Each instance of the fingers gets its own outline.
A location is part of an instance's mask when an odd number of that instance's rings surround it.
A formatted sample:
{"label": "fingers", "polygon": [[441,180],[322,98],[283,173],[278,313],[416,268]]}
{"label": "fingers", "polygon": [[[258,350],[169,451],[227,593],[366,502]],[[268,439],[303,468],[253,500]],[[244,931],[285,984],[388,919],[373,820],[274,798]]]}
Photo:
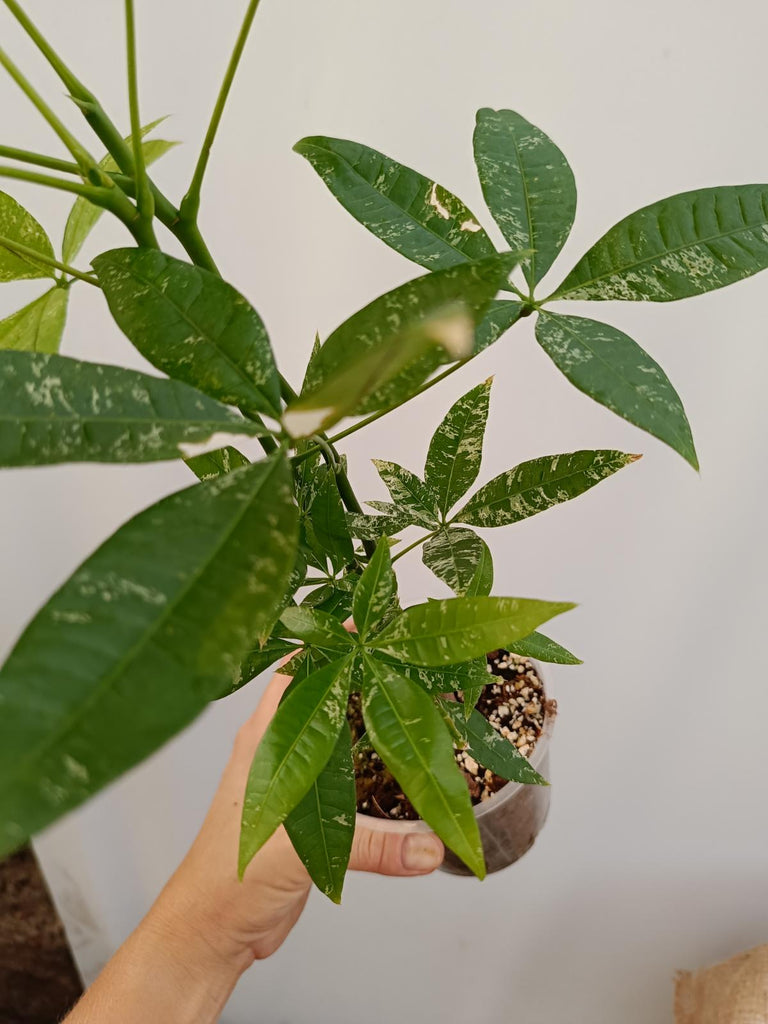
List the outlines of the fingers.
{"label": "fingers", "polygon": [[350,869],[394,876],[411,876],[429,874],[442,863],[444,852],[443,844],[437,836],[428,832],[414,832],[399,834],[358,827],[355,832],[350,863]]}

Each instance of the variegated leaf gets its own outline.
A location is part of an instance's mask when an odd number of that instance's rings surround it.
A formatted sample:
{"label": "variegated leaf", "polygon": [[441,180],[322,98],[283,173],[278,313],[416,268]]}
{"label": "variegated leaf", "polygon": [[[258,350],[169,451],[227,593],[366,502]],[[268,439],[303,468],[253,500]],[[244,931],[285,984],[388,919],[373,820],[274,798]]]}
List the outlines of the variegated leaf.
{"label": "variegated leaf", "polygon": [[[414,474],[395,463],[374,459],[374,465],[389,491],[394,504],[400,511],[409,513],[414,523],[433,529],[440,520],[436,499],[424,483]],[[376,507],[376,503],[368,502],[372,507]]]}
{"label": "variegated leaf", "polygon": [[618,415],[663,441],[684,457],[697,470],[698,462],[690,426],[681,400],[661,366],[627,335],[612,326],[585,318],[541,313],[536,326],[536,338],[555,364],[575,387]]}
{"label": "variegated leaf", "polygon": [[486,203],[511,248],[534,250],[521,264],[529,284],[532,288],[548,271],[569,235],[576,211],[576,187],[572,171],[563,154],[547,135],[513,110],[478,110],[474,139],[475,160]]}
{"label": "variegated leaf", "polygon": [[436,497],[439,511],[446,514],[473,484],[480,470],[484,436],[488,413],[492,377],[463,396],[454,404],[438,427],[431,440],[425,465],[425,483]]}
{"label": "variegated leaf", "polygon": [[355,142],[321,136],[303,138],[293,149],[307,159],[333,194],[352,216],[393,249],[429,270],[435,270],[493,255],[495,251],[493,244],[473,214],[458,198],[430,179],[375,150]]}
{"label": "variegated leaf", "polygon": [[551,298],[577,300],[642,300],[663,302],[680,299],[712,291],[748,277],[768,267],[768,184],[748,184],[700,189],[669,197],[632,213],[609,230],[580,260]]}
{"label": "variegated leaf", "polygon": [[15,243],[36,251],[49,259],[54,259],[54,251],[50,240],[44,229],[30,213],[8,194],[0,191],[0,282],[56,276],[49,265],[36,262],[30,257],[18,255],[13,249],[3,243],[4,239],[11,243]]}
{"label": "variegated leaf", "polygon": [[148,462],[182,457],[184,445],[202,442],[219,432],[257,436],[264,430],[208,396],[178,381],[163,379],[115,366],[83,362],[63,356],[21,352],[0,352],[0,466],[40,465],[67,462]]}
{"label": "variegated leaf", "polygon": [[577,452],[540,458],[523,463],[513,469],[499,475],[481,488],[454,517],[456,521],[480,527],[498,527],[515,523],[576,497],[636,460],[641,456],[609,450]]}

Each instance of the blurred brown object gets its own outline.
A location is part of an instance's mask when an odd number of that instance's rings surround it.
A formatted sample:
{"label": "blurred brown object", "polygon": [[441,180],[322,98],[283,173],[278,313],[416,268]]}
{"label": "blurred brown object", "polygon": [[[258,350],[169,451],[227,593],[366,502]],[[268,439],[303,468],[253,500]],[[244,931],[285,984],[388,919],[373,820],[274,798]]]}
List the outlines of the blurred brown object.
{"label": "blurred brown object", "polygon": [[727,961],[710,968],[692,972],[679,972],[676,979],[675,1016],[676,1024],[768,1024],[768,945],[764,945],[738,955]]}
{"label": "blurred brown object", "polygon": [[63,929],[31,848],[25,848],[0,863],[0,1024],[56,1024],[79,998],[82,988]]}

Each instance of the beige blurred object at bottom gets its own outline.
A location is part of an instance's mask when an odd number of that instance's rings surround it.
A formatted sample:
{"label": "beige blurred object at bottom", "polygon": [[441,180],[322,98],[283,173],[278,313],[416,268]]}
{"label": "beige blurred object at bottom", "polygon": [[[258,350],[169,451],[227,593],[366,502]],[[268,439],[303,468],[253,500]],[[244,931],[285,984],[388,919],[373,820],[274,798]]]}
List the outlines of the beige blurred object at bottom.
{"label": "beige blurred object at bottom", "polygon": [[704,970],[679,972],[676,980],[675,1011],[675,1024],[768,1024],[768,945],[764,945],[738,955],[725,962]]}

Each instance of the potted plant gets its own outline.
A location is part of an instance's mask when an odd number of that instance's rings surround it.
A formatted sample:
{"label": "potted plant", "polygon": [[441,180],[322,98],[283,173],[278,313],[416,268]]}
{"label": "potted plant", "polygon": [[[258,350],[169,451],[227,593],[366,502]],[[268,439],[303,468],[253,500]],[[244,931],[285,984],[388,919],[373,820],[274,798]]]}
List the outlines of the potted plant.
{"label": "potted plant", "polygon": [[[53,188],[76,196],[59,257],[42,226],[7,193],[0,194],[0,281],[39,279],[49,285],[43,295],[0,324],[0,466],[79,462],[144,462],[183,458],[199,480],[135,516],[87,558],[32,620],[0,671],[0,853],[8,852],[151,753],[202,711],[290,653],[293,682],[255,756],[244,801],[239,870],[283,822],[317,885],[335,901],[340,897],[357,809],[348,708],[358,694],[361,722],[355,753],[373,750],[398,781],[417,814],[476,876],[486,873],[482,820],[518,792],[540,799],[545,748],[535,731],[519,747],[474,707],[488,691],[487,653],[507,672],[532,671],[524,658],[567,663],[578,660],[537,630],[571,603],[494,595],[490,549],[476,531],[510,525],[579,495],[638,457],[607,449],[550,455],[517,465],[465,497],[479,475],[490,382],[480,383],[451,408],[433,436],[423,477],[388,461],[376,464],[393,500],[363,512],[337,446],[348,436],[444,379],[526,317],[536,316],[536,340],[575,387],[674,448],[695,468],[698,461],[682,402],[662,369],[635,341],[613,326],[560,312],[567,299],[675,301],[738,281],[768,266],[768,185],[724,186],[676,195],[631,214],[595,243],[548,297],[537,290],[568,235],[577,205],[573,175],[562,153],[544,133],[511,110],[480,110],[474,137],[475,159],[487,204],[510,249],[499,254],[474,213],[438,183],[363,145],[315,135],[296,145],[343,205],[373,233],[428,272],[371,301],[316,345],[298,395],[280,372],[266,327],[250,302],[221,278],[198,224],[205,171],[259,0],[251,0],[189,186],[181,202],[171,201],[153,182],[147,168],[169,148],[140,117],[133,0],[125,0],[130,128],[127,138],[14,0],[2,1],[59,77],[107,154],[99,160],[63,123],[4,50],[0,62],[66,146],[69,160],[1,145],[0,176]],[[116,324],[162,377],[59,355],[70,287],[100,288]],[[393,563],[420,544],[425,562],[455,595],[400,608]],[[75,265],[82,244],[104,209],[126,226],[128,244],[95,257],[89,270]],[[515,785],[473,807],[464,768],[484,767]],[[158,229],[165,228],[186,251],[183,260],[163,251]],[[218,440],[223,435],[264,449],[254,458]],[[406,545],[398,535],[415,526],[420,535]],[[519,833],[507,845],[521,853]]]}

